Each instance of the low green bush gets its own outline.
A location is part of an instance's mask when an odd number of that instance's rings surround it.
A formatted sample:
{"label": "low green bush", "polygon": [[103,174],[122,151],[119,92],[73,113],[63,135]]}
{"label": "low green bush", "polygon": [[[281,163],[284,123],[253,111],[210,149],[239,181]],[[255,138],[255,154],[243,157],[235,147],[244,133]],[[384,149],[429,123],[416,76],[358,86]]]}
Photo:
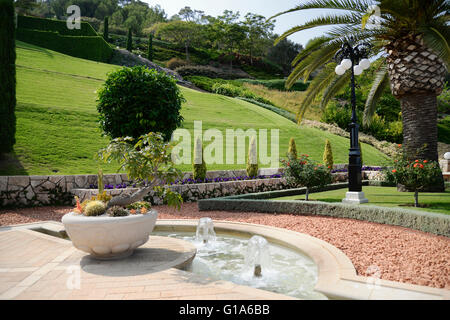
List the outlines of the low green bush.
{"label": "low green bush", "polygon": [[182,59],[174,57],[175,58],[170,59],[166,64],[167,68],[172,69],[170,70],[175,70],[176,68],[188,65],[188,62]]}
{"label": "low green bush", "polygon": [[190,65],[186,66],[180,67],[174,70],[183,77],[188,76],[203,76],[211,78],[234,79],[240,78],[238,77],[240,76],[232,72],[209,66],[197,65]]}
{"label": "low green bush", "polygon": [[304,83],[303,81],[299,81],[294,84],[289,90],[285,88],[285,84],[286,80],[282,79],[262,80],[244,79],[240,79],[239,81],[256,85],[262,85],[267,88],[282,91],[305,91],[308,87],[309,83]]}
{"label": "low green bush", "polygon": [[292,121],[296,123],[296,115],[288,111],[277,107],[270,104],[260,102],[253,99],[251,99],[239,97],[239,99],[252,103],[264,108],[272,111],[286,118],[287,119]]}

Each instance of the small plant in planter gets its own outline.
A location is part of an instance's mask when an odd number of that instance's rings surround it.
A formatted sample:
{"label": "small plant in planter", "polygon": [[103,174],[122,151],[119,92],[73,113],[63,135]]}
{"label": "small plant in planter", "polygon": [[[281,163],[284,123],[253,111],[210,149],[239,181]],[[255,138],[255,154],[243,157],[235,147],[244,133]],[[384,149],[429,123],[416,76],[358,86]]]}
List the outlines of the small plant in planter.
{"label": "small plant in planter", "polygon": [[122,170],[126,170],[129,178],[137,182],[138,190],[130,195],[122,195],[110,198],[105,192],[81,203],[78,198],[75,210],[61,218],[67,232],[75,247],[86,252],[99,259],[107,259],[123,257],[130,255],[134,249],[147,242],[150,233],[153,229],[157,218],[157,212],[151,209],[150,203],[141,200],[152,191],[158,196],[166,201],[168,205],[180,208],[182,201],[182,197],[165,186],[180,177],[180,171],[175,168],[170,155],[174,144],[165,142],[161,133],[149,133],[136,140],[129,137],[113,139],[106,148],[99,151],[98,156],[104,162],[118,161]]}
{"label": "small plant in planter", "polygon": [[407,189],[414,192],[414,206],[419,207],[418,195],[420,191],[439,184],[440,182],[439,177],[442,177],[442,173],[439,164],[434,161],[416,159],[412,160],[408,158],[401,145],[399,145],[399,151],[394,158],[394,164],[393,168],[385,170],[385,177],[388,182],[404,185]]}
{"label": "small plant in planter", "polygon": [[282,159],[281,162],[284,168],[284,175],[288,184],[294,187],[306,187],[305,200],[309,201],[309,192],[312,187],[322,187],[332,182],[332,179],[330,170],[322,165],[310,160],[308,155],[304,154],[299,157],[300,158],[286,160]]}

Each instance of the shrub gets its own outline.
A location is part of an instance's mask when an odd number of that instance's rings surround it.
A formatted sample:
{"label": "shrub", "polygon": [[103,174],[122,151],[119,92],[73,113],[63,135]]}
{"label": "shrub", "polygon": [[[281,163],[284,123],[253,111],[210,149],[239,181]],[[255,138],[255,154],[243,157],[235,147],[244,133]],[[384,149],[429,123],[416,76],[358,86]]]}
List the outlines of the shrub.
{"label": "shrub", "polygon": [[394,159],[394,167],[385,171],[386,180],[389,182],[404,185],[409,190],[414,191],[414,206],[419,207],[418,196],[419,191],[441,184],[442,174],[439,164],[437,162],[428,160],[409,160],[404,149],[399,145],[400,150],[398,154]]}
{"label": "shrub", "polygon": [[16,58],[15,45],[14,6],[13,1],[0,1],[0,62],[0,126],[0,154],[12,151],[15,143],[16,121],[15,113],[16,101],[16,69],[15,62]]}
{"label": "shrub", "polygon": [[83,211],[83,214],[87,216],[98,216],[104,214],[106,211],[106,204],[102,201],[94,200],[96,201],[91,201],[88,203],[86,205]]}
{"label": "shrub", "polygon": [[209,66],[193,65],[185,65],[174,70],[183,77],[192,76],[204,76],[210,78],[235,79],[241,77],[235,72],[227,71]]}
{"label": "shrub", "polygon": [[321,188],[328,184],[332,181],[331,171],[327,168],[308,159],[308,155],[302,155],[297,159],[281,160],[282,165],[285,169],[284,171],[284,175],[288,184],[295,187],[306,187],[305,198],[307,202],[308,200],[309,190],[313,187],[317,187]]}
{"label": "shrub", "polygon": [[167,142],[170,138],[172,133],[181,123],[183,119],[180,113],[181,105],[184,100],[174,79],[162,72],[158,72],[154,69],[150,70],[143,66],[136,66],[131,68],[125,67],[109,74],[104,86],[99,91],[97,109],[100,115],[100,124],[103,131],[112,138],[131,136],[137,138],[144,134],[151,132],[161,132]]}
{"label": "shrub", "polygon": [[253,135],[252,137],[249,145],[248,158],[246,172],[249,177],[257,177],[258,175],[258,161],[257,152],[256,139]]}
{"label": "shrub", "polygon": [[242,89],[238,87],[228,83],[215,83],[212,88],[213,92],[217,94],[226,95],[224,96],[234,97],[238,96],[242,93]]}
{"label": "shrub", "polygon": [[188,64],[189,63],[182,59],[174,57],[175,58],[170,59],[166,64],[167,68],[172,69],[170,70],[175,70],[175,69],[183,66],[188,65]]}
{"label": "shrub", "polygon": [[193,172],[193,176],[194,180],[205,180],[207,170],[203,155],[203,149],[202,142],[200,138],[201,137],[197,137],[194,148],[194,155]]}
{"label": "shrub", "polygon": [[323,163],[329,170],[333,169],[333,157],[331,145],[330,141],[327,139],[326,139],[324,152],[323,157]]}
{"label": "shrub", "polygon": [[288,154],[288,159],[297,159],[298,156],[297,151],[296,145],[295,141],[293,137],[291,137],[289,143]]}
{"label": "shrub", "polygon": [[286,80],[282,79],[264,80],[242,79],[239,80],[239,81],[256,85],[262,85],[267,88],[282,91],[305,91],[308,87],[309,83],[304,83],[303,81],[299,81],[294,84],[289,90],[285,88],[285,84]]}

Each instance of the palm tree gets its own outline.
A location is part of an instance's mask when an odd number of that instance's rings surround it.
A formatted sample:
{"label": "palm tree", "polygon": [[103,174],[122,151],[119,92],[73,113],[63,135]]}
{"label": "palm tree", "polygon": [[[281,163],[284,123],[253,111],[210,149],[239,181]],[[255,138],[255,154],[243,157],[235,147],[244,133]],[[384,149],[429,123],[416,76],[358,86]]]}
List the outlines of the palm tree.
{"label": "palm tree", "polygon": [[[446,0],[382,0],[378,1],[360,0],[310,0],[288,11],[281,12],[270,19],[286,13],[311,9],[326,9],[333,10],[324,16],[314,18],[287,31],[278,38],[275,44],[294,33],[322,26],[333,26],[330,30],[314,41],[293,60],[294,69],[285,84],[290,88],[300,77],[307,81],[312,72],[318,71],[306,92],[305,98],[298,111],[298,121],[301,121],[306,109],[317,97],[322,96],[321,106],[324,107],[336,93],[349,83],[350,71],[341,76],[337,76],[334,71],[336,64],[333,60],[336,51],[347,41],[359,42],[364,41],[373,44],[370,60],[376,60],[377,72],[366,102],[363,120],[366,124],[370,123],[378,99],[389,84],[393,95],[400,100],[402,111],[404,146],[411,157],[416,156],[416,151],[423,147],[417,156],[423,159],[438,160],[437,147],[437,96],[442,92],[450,58],[450,51],[448,40],[450,38],[449,23],[450,2]],[[374,15],[379,10],[380,14]]]}

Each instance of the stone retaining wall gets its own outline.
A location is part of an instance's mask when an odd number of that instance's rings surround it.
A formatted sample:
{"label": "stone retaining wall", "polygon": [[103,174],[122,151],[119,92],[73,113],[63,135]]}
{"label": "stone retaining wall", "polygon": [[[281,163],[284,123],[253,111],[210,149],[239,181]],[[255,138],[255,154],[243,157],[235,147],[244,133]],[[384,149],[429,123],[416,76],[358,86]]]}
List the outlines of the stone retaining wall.
{"label": "stone retaining wall", "polygon": [[[72,205],[74,190],[85,189],[97,184],[97,175],[68,175],[66,176],[0,176],[0,207],[11,206],[17,207],[24,206],[65,205]],[[275,190],[284,187],[285,183],[276,179],[268,179],[198,184],[175,185],[170,187],[175,191],[179,192],[186,201],[237,194]],[[230,178],[247,175],[245,170],[226,170],[222,171],[207,171],[207,178],[211,179],[218,178]],[[130,182],[126,174],[105,174],[103,183],[115,185]],[[259,169],[259,175],[271,175],[280,173],[282,169],[275,168]],[[380,180],[380,172],[373,172],[363,171],[363,179]],[[334,173],[336,182],[347,180],[347,173]],[[123,193],[124,189],[107,190],[112,195]],[[95,195],[96,190],[85,190],[83,194]],[[183,175],[182,179],[192,178],[192,173],[188,172]],[[158,198],[152,202],[158,203]]]}

